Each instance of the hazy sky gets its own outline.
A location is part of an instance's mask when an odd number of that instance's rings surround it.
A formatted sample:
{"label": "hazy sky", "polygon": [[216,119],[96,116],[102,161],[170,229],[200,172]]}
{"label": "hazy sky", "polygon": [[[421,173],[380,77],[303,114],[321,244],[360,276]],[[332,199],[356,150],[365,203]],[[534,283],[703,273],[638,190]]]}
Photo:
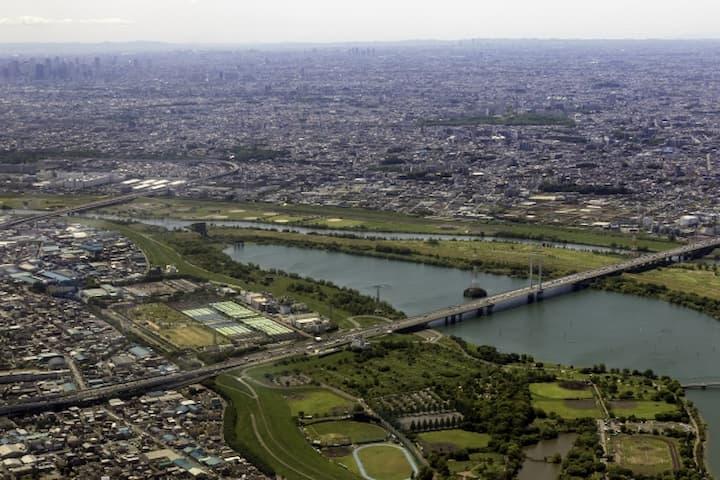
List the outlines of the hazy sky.
{"label": "hazy sky", "polygon": [[233,43],[376,41],[419,39],[516,38],[720,38],[720,0],[0,0],[0,42],[87,42],[147,40],[172,42]]}

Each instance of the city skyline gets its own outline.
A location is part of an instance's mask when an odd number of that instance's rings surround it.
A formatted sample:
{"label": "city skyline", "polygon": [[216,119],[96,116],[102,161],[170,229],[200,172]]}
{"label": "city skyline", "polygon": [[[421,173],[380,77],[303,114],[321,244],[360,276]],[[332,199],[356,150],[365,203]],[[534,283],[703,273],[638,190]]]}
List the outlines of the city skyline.
{"label": "city skyline", "polygon": [[714,20],[720,15],[720,4],[706,0],[693,0],[682,6],[669,0],[654,2],[651,10],[641,1],[574,2],[567,0],[532,2],[525,0],[511,0],[501,5],[482,5],[464,0],[451,0],[440,3],[433,0],[381,2],[377,0],[362,2],[333,2],[326,0],[307,0],[303,2],[289,2],[285,0],[269,0],[260,4],[222,0],[158,0],[150,4],[136,0],[112,2],[30,0],[21,4],[6,5],[0,18],[0,43],[80,43],[150,41],[173,43],[216,44],[333,43],[349,42],[427,40],[547,38],[570,39],[681,39],[720,38],[720,29]]}

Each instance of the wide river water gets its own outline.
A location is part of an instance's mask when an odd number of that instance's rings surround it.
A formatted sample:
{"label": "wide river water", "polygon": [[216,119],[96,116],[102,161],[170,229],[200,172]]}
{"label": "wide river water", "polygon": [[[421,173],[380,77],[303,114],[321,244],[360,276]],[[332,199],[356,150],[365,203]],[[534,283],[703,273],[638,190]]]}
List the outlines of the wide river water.
{"label": "wide river water", "polygon": [[[537,360],[581,366],[603,363],[608,366],[643,370],[649,368],[660,374],[667,374],[683,382],[720,380],[720,322],[700,313],[656,300],[594,290],[583,290],[547,299],[543,302],[497,312],[491,316],[467,320],[454,325],[437,327],[444,333],[456,335],[476,344],[494,345],[502,351],[532,354]],[[353,288],[372,296],[375,292],[374,285],[382,285],[381,298],[407,314],[413,315],[464,302],[462,291],[471,283],[471,273],[455,269],[302,248],[248,243],[243,247],[230,247],[224,251],[237,261],[254,263],[264,268],[275,268]],[[689,391],[688,395],[698,406],[709,425],[710,435],[708,458],[713,473],[720,473],[720,391]],[[477,283],[492,294],[525,286],[527,281],[498,275],[478,274]]]}

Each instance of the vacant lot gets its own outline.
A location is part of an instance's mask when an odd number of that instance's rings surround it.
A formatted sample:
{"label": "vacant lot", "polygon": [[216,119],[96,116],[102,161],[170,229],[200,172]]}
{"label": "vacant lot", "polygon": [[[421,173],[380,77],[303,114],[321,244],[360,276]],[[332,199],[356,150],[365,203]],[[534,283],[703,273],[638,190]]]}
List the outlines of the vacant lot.
{"label": "vacant lot", "polygon": [[466,431],[458,429],[445,430],[421,433],[417,436],[425,448],[434,451],[442,451],[446,452],[464,449],[480,449],[486,447],[490,440],[490,436],[486,434]]}
{"label": "vacant lot", "polygon": [[351,413],[355,403],[326,389],[295,389],[293,390],[288,390],[284,395],[290,408],[292,416],[299,416],[301,412],[306,416],[320,417],[345,415]]}
{"label": "vacant lot", "polygon": [[617,400],[609,402],[609,406],[612,412],[618,417],[628,417],[632,415],[640,419],[655,419],[656,414],[669,413],[675,413],[678,409],[677,405],[662,402],[650,401]]}
{"label": "vacant lot", "polygon": [[357,452],[357,456],[362,463],[366,472],[369,476],[378,480],[404,480],[411,477],[413,470],[404,453],[400,448],[390,444],[384,445],[375,445],[361,448]]}
{"label": "vacant lot", "polygon": [[610,446],[615,462],[622,467],[632,470],[635,474],[653,475],[672,470],[678,470],[680,465],[676,441],[664,437],[639,435],[633,436],[621,435],[612,439]]}
{"label": "vacant lot", "polygon": [[376,425],[368,423],[352,421],[331,421],[307,425],[306,430],[312,439],[320,441],[323,445],[379,442],[385,440],[387,433],[384,429]]}

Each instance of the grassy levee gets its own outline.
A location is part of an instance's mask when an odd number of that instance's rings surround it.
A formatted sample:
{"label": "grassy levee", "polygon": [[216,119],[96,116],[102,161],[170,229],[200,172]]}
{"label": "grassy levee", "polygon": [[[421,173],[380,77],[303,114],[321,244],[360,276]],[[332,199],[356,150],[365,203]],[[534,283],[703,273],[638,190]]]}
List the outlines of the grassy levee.
{"label": "grassy levee", "polygon": [[309,445],[298,428],[287,404],[281,394],[269,388],[253,385],[253,389],[256,399],[247,390],[238,389],[233,380],[229,381],[222,375],[215,380],[215,387],[230,403],[226,412],[224,428],[227,440],[233,448],[248,456],[248,459],[264,466],[266,471],[271,470],[293,480],[350,480],[359,478],[321,455]]}
{"label": "grassy levee", "polygon": [[542,256],[544,273],[550,277],[557,277],[622,261],[622,256],[510,242],[460,241],[384,240],[338,237],[318,235],[306,235],[297,233],[226,228],[210,228],[211,237],[229,241],[240,240],[263,243],[285,244],[298,247],[323,249],[348,253],[466,269],[476,268],[484,272],[520,276],[526,276],[529,255],[538,254]]}

